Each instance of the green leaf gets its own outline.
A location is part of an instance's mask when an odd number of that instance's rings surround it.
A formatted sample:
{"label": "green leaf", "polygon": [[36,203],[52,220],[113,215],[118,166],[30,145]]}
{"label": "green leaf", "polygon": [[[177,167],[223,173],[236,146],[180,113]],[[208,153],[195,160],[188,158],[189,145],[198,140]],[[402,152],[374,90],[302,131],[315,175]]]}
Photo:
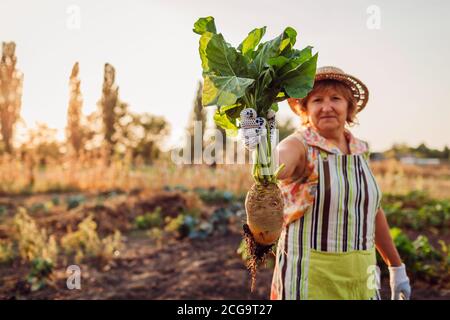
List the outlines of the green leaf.
{"label": "green leaf", "polygon": [[277,68],[281,68],[282,67],[290,61],[290,59],[286,57],[282,56],[277,56],[279,57],[275,57],[268,59],[268,64]]}
{"label": "green leaf", "polygon": [[194,27],[193,31],[196,33],[201,35],[206,32],[216,33],[216,28],[213,16],[209,16],[204,18],[199,18],[195,24],[194,23]]}
{"label": "green leaf", "polygon": [[[244,107],[243,105],[239,103],[234,108],[230,108],[224,111],[230,120],[236,121],[238,119],[240,119],[240,114]],[[222,113],[222,110],[221,111]]]}
{"label": "green leaf", "polygon": [[232,104],[234,105],[229,105],[221,106],[220,109],[220,113],[225,113],[225,112],[238,107],[241,105],[239,104]]}
{"label": "green leaf", "polygon": [[227,134],[229,134],[233,135],[233,132],[238,130],[238,129],[235,123],[234,124],[230,118],[224,113],[223,114],[218,110],[217,110],[214,115],[214,120],[216,124],[216,125],[226,130],[227,130]]}
{"label": "green leaf", "polygon": [[296,38],[297,34],[296,30],[290,27],[288,27],[284,30],[283,35],[283,39],[279,48],[280,52],[283,52],[285,49],[288,50],[292,49],[296,42]]}
{"label": "green leaf", "polygon": [[282,83],[285,91],[289,97],[296,98],[302,98],[306,96],[312,89],[314,84],[314,80],[316,71],[317,60],[318,54],[315,54],[312,58],[308,60],[295,69],[288,73],[284,78]]}
{"label": "green leaf", "polygon": [[226,42],[222,34],[217,34],[212,16],[199,19],[193,31],[201,34],[199,50],[202,62],[204,82],[202,102],[204,106],[213,105],[219,106],[219,115],[232,122],[240,116],[239,111],[246,107],[251,107],[257,109],[258,114],[265,115],[270,108],[278,109],[277,103],[289,97],[302,98],[313,88],[317,59],[317,54],[312,57],[312,47],[308,46],[302,50],[295,49],[297,34],[295,29],[288,27],[277,37],[261,44],[261,39],[265,35],[266,27],[253,29],[236,49],[230,44]]}
{"label": "green leaf", "polygon": [[291,50],[285,54],[285,56],[291,59],[293,59],[297,58],[301,56],[308,58],[312,57],[312,46],[308,46],[301,50],[295,49],[293,49]]}
{"label": "green leaf", "polygon": [[292,50],[289,61],[279,68],[278,68],[277,72],[278,76],[282,79],[285,77],[287,77],[288,73],[294,70],[306,61],[312,58],[312,53],[311,49],[313,48],[309,46],[301,50],[295,50],[297,49]]}
{"label": "green leaf", "polygon": [[265,26],[261,28],[256,28],[249,33],[248,35],[238,47],[238,49],[244,56],[251,57],[253,52],[253,51],[259,43],[264,35],[266,31],[266,27]]}
{"label": "green leaf", "polygon": [[272,81],[273,77],[272,78],[273,72],[273,70],[271,69],[267,69],[263,71],[259,79],[259,91],[261,92],[269,86]]}
{"label": "green leaf", "polygon": [[206,50],[207,46],[213,35],[213,33],[209,32],[204,32],[200,38],[199,43],[199,52],[202,63],[202,66],[203,72],[209,72],[208,58],[207,55]]}
{"label": "green leaf", "polygon": [[279,108],[278,103],[273,103],[271,107],[272,110],[276,112],[278,112]]}
{"label": "green leaf", "polygon": [[284,92],[280,91],[277,96],[277,98],[286,98],[286,96]]}
{"label": "green leaf", "polygon": [[202,57],[203,72],[212,72],[216,75],[225,76],[237,76],[244,77],[248,75],[247,63],[244,57],[234,48],[228,45],[221,34],[204,33],[200,41],[200,53]]}
{"label": "green leaf", "polygon": [[255,80],[246,78],[241,78],[234,76],[215,76],[211,75],[204,77],[204,82],[202,100],[202,104],[206,106],[213,105],[221,106],[234,104],[237,100],[239,98],[243,96],[247,87],[251,85]]}
{"label": "green leaf", "polygon": [[254,69],[257,73],[261,73],[266,65],[268,65],[268,59],[276,57],[282,40],[282,34],[274,39],[264,43],[260,44],[257,51],[255,59],[253,61]]}

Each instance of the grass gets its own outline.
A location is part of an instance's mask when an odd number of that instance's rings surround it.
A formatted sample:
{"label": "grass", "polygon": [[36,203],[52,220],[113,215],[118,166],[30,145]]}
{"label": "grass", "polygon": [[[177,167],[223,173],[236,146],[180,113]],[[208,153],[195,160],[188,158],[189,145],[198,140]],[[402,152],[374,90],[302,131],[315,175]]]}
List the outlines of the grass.
{"label": "grass", "polygon": [[[144,166],[134,167],[125,160],[117,160],[108,165],[101,159],[88,159],[77,161],[70,160],[52,163],[46,167],[32,170],[34,178],[30,180],[30,171],[26,164],[8,157],[0,157],[0,195],[27,195],[39,193],[85,192],[93,191],[102,192],[113,190],[128,192],[135,189],[144,190],[160,190],[165,187],[174,186],[180,190],[186,189],[195,190],[205,190],[213,188],[238,195],[245,194],[252,184],[251,165],[217,165],[215,169],[205,165],[175,165],[169,161],[160,161],[151,166]],[[450,165],[426,166],[406,165],[394,160],[374,161],[370,164],[383,193],[406,194],[412,191],[426,191],[432,198],[441,199],[450,198]]]}

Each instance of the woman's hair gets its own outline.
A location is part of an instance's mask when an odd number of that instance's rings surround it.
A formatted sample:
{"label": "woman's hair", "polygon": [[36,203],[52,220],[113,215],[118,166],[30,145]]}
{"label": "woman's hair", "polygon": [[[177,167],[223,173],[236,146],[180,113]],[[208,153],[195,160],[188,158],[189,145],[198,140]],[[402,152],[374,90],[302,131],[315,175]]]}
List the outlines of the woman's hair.
{"label": "woman's hair", "polygon": [[308,125],[309,121],[307,111],[307,104],[309,100],[314,94],[321,93],[326,93],[330,91],[330,90],[334,90],[340,94],[344,97],[348,104],[347,117],[346,122],[350,127],[357,123],[356,114],[357,108],[357,104],[356,100],[353,95],[350,88],[343,83],[339,81],[330,79],[326,79],[315,82],[314,86],[307,96],[301,99],[298,99],[299,103],[299,111],[301,120],[303,125]]}

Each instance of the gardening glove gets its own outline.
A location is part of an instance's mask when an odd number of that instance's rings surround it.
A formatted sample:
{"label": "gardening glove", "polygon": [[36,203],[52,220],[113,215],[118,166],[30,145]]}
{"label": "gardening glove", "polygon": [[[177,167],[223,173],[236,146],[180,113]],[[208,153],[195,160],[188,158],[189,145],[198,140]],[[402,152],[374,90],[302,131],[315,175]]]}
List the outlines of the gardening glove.
{"label": "gardening glove", "polygon": [[251,108],[246,108],[241,111],[240,118],[240,128],[238,133],[240,141],[243,141],[245,148],[251,151],[256,149],[257,145],[261,142],[263,138],[265,139],[267,134],[266,123],[268,123],[270,129],[270,133],[272,146],[275,141],[276,128],[275,117],[275,113],[273,110],[269,110],[267,117],[267,121],[262,117],[257,117],[257,114],[255,110]]}
{"label": "gardening glove", "polygon": [[390,280],[391,294],[391,300],[410,300],[411,289],[408,277],[406,273],[405,265],[403,264],[399,267],[389,267]]}

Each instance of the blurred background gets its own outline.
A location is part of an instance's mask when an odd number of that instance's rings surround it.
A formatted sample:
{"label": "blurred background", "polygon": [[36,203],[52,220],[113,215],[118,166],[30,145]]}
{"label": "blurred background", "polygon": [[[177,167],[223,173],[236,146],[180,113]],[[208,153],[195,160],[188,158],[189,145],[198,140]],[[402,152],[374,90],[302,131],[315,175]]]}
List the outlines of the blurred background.
{"label": "blurred background", "polygon": [[[0,298],[7,299],[109,299],[182,299],[268,299],[273,265],[271,258],[260,269],[255,292],[250,293],[250,280],[245,264],[247,258],[241,242],[241,228],[245,215],[243,200],[252,183],[250,164],[181,164],[173,162],[172,149],[181,147],[193,157],[194,123],[201,124],[201,143],[204,147],[218,143],[214,136],[213,107],[203,108],[201,104],[201,71],[197,35],[191,31],[197,18],[210,15],[215,17],[217,27],[228,42],[236,46],[255,27],[267,26],[266,40],[274,38],[288,25],[298,30],[297,47],[313,46],[319,54],[318,66],[334,65],[364,81],[370,90],[370,101],[350,131],[371,146],[371,166],[383,191],[383,203],[394,239],[413,281],[413,299],[450,299],[450,127],[449,54],[450,21],[446,18],[450,5],[447,1],[277,1],[147,1],[5,1],[0,2],[0,40],[2,44],[0,67]],[[281,140],[301,125],[284,101],[277,116]],[[389,298],[386,269],[381,261],[383,297]],[[236,155],[236,141],[224,137],[222,141]]]}

